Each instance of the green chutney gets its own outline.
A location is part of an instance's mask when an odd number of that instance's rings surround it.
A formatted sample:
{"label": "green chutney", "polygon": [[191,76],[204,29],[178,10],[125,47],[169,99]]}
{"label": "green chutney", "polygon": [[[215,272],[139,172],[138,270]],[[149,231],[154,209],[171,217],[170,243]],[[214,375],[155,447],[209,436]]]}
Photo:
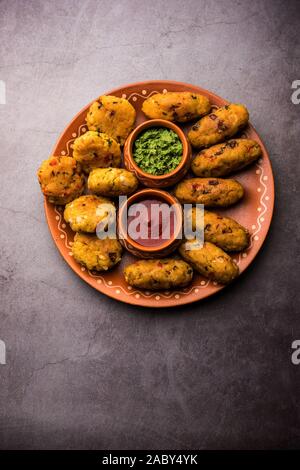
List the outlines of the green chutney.
{"label": "green chutney", "polygon": [[157,176],[167,174],[173,171],[178,166],[182,159],[183,149],[181,141],[176,132],[170,129],[163,127],[152,127],[139,134],[133,145],[133,156],[135,163],[145,172]]}

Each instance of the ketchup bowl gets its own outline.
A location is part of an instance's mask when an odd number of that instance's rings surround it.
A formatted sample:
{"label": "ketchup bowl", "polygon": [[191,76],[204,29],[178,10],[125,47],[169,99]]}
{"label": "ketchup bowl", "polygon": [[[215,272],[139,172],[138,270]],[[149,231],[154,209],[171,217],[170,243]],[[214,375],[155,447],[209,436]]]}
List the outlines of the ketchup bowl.
{"label": "ketchup bowl", "polygon": [[181,206],[175,197],[164,191],[156,189],[144,189],[134,194],[123,202],[120,206],[118,214],[118,234],[120,243],[132,254],[138,257],[147,259],[164,257],[175,251],[181,241],[182,235],[182,227],[183,219]]}
{"label": "ketchup bowl", "polygon": [[[155,188],[163,188],[171,186],[175,184],[184,177],[190,167],[191,157],[191,148],[189,142],[182,129],[172,122],[161,119],[154,119],[145,121],[134,129],[127,139],[124,146],[124,163],[126,168],[130,171],[134,173],[144,186]],[[182,145],[182,156],[180,161],[176,168],[169,172],[159,175],[155,175],[144,171],[139,167],[134,158],[134,144],[136,140],[142,133],[151,128],[163,128],[168,129],[176,133],[180,140]]]}

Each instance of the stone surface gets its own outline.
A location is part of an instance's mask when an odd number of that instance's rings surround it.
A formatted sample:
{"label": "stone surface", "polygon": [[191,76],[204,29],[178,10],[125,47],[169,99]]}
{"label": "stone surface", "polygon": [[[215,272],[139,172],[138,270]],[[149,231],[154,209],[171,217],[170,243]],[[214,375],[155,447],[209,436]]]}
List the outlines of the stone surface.
{"label": "stone surface", "polygon": [[[299,268],[296,264],[300,230],[297,191],[299,176],[299,106],[293,105],[290,98],[292,81],[300,78],[299,1],[208,1],[189,0],[115,1],[77,0],[34,1],[0,0],[0,79],[6,83],[6,105],[0,105],[1,143],[1,249],[1,311],[0,336],[7,346],[7,364],[0,367],[0,448],[168,449],[300,447],[299,400],[300,368],[291,364],[291,342],[300,338],[299,301]],[[40,161],[46,158],[63,128],[80,109],[99,94],[122,84],[147,79],[171,79],[193,83],[213,91],[227,99],[248,104],[253,123],[264,140],[271,155],[276,181],[276,210],[268,239],[256,260],[238,282],[218,295],[203,302],[170,311],[151,311],[122,304],[103,296],[88,286],[69,269],[54,245],[45,222],[43,203],[35,173]]]}

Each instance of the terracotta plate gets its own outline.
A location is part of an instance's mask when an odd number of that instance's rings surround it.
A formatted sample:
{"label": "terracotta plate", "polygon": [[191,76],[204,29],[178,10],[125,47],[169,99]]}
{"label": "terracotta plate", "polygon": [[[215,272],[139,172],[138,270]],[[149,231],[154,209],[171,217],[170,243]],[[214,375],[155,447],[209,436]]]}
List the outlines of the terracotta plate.
{"label": "terracotta plate", "polygon": [[[196,274],[192,284],[185,289],[170,291],[160,291],[154,292],[138,290],[127,285],[122,274],[124,266],[133,261],[133,257],[127,253],[124,254],[121,264],[111,272],[103,273],[91,272],[77,263],[72,257],[71,248],[73,233],[62,217],[63,207],[53,206],[45,200],[45,209],[47,221],[53,238],[58,249],[71,268],[84,280],[100,292],[118,300],[132,304],[149,307],[163,307],[176,306],[191,303],[209,296],[219,291],[224,287],[208,280]],[[222,212],[231,216],[251,231],[251,244],[247,250],[233,256],[242,272],[249,266],[262,246],[271,222],[274,203],[274,183],[271,165],[267,151],[255,130],[250,124],[241,135],[259,141],[263,151],[263,157],[255,164],[234,176],[244,186],[246,195],[242,202],[233,207]],[[169,81],[149,81],[124,86],[113,90],[107,93],[128,99],[137,111],[137,125],[146,119],[140,109],[144,100],[157,92],[174,91],[187,91],[201,93],[207,96],[215,107],[224,106],[227,101],[210,92],[199,87],[184,83]],[[52,154],[61,155],[72,155],[71,145],[74,139],[86,131],[85,118],[90,103],[71,121],[59,139]]]}

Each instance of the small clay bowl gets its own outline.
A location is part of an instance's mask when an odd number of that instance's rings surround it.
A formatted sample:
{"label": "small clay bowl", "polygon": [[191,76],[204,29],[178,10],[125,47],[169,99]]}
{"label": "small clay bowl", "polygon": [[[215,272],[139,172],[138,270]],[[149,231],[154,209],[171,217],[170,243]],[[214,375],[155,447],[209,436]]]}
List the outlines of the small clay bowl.
{"label": "small clay bowl", "polygon": [[[148,187],[159,188],[163,188],[171,186],[175,184],[184,177],[190,167],[191,157],[191,147],[183,131],[175,123],[161,119],[152,119],[144,122],[134,129],[127,139],[124,146],[124,160],[125,166],[129,171],[133,172],[142,183],[144,185]],[[182,143],[183,149],[183,153],[182,158],[178,166],[171,172],[163,175],[157,176],[144,172],[135,162],[133,156],[133,146],[134,142],[140,133],[151,127],[165,127],[172,130],[177,133]]]}
{"label": "small clay bowl", "polygon": [[[125,201],[119,209],[118,216],[118,232],[119,240],[125,249],[135,256],[146,259],[157,258],[161,258],[167,256],[175,250],[181,242],[182,225],[183,223],[182,209],[180,204],[176,198],[167,192],[157,189],[144,189],[134,194]],[[162,239],[160,245],[150,246],[145,246],[132,239],[128,234],[125,222],[127,219],[128,210],[131,205],[147,199],[158,200],[169,205],[175,207],[174,213],[175,211],[174,229],[172,235],[167,240]]]}

